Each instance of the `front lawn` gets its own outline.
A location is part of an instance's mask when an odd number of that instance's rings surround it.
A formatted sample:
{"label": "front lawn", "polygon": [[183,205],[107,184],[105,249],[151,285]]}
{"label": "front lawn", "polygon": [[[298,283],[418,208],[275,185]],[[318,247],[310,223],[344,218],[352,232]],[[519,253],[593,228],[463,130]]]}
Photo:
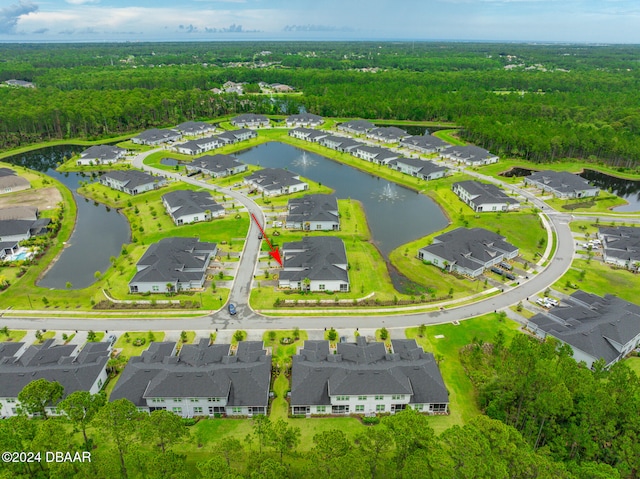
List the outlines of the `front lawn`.
{"label": "front lawn", "polygon": [[114,346],[115,349],[121,349],[120,355],[130,359],[133,356],[139,356],[142,352],[148,348],[151,342],[162,342],[165,336],[165,332],[153,331],[155,332],[150,331],[146,332],[127,332],[120,336]]}
{"label": "front lawn", "polygon": [[26,335],[27,331],[23,330],[6,330],[0,329],[0,341],[5,342],[20,342]]}

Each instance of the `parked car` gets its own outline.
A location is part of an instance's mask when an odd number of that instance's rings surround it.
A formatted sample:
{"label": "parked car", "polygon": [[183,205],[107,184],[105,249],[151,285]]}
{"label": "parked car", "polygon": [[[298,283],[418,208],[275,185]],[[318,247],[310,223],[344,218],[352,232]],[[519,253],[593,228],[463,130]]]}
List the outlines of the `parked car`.
{"label": "parked car", "polygon": [[258,239],[262,240],[263,239],[263,235],[264,234],[260,233],[259,232]]}
{"label": "parked car", "polygon": [[106,339],[106,343],[107,342],[113,347],[116,341],[116,336],[112,334],[113,335],[109,335]]}
{"label": "parked car", "polygon": [[234,315],[237,313],[235,305],[233,303],[229,303],[228,307],[228,311],[230,315]]}

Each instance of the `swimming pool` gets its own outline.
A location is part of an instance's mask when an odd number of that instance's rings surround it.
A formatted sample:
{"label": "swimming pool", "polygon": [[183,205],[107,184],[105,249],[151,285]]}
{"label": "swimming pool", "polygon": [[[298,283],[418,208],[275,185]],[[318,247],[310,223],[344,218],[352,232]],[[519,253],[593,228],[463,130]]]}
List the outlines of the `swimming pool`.
{"label": "swimming pool", "polygon": [[13,256],[12,260],[14,261],[18,261],[28,259],[28,253],[26,252],[21,252]]}

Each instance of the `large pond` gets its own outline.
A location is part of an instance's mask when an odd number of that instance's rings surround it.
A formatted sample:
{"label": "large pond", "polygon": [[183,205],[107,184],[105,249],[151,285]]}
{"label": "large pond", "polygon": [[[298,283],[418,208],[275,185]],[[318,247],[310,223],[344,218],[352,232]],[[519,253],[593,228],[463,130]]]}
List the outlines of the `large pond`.
{"label": "large pond", "polygon": [[65,145],[45,148],[35,151],[13,156],[3,160],[7,162],[43,172],[60,181],[72,191],[77,205],[77,216],[74,231],[65,248],[51,267],[38,282],[38,286],[57,289],[65,289],[68,281],[74,289],[84,288],[95,282],[95,271],[105,272],[110,264],[110,257],[119,255],[123,244],[129,242],[130,232],[128,223],[125,217],[101,204],[90,201],[77,194],[76,190],[82,181],[91,181],[91,178],[80,173],[60,173],[54,170],[58,163],[71,156],[73,152],[85,148]]}
{"label": "large pond", "polygon": [[[364,207],[374,242],[386,259],[391,251],[401,245],[444,228],[449,223],[439,206],[429,198],[399,185],[312,153],[307,152],[283,143],[271,142],[234,154],[238,158],[243,162],[264,167],[285,168],[335,190],[336,197],[344,199],[349,198],[360,201]],[[395,286],[400,290],[404,290],[405,280],[391,267],[390,272]]]}
{"label": "large pond", "polygon": [[586,169],[579,175],[599,188],[610,191],[614,194],[626,200],[628,204],[613,208],[614,211],[623,212],[636,212],[640,211],[640,181],[636,181],[619,178],[601,173],[602,172]]}

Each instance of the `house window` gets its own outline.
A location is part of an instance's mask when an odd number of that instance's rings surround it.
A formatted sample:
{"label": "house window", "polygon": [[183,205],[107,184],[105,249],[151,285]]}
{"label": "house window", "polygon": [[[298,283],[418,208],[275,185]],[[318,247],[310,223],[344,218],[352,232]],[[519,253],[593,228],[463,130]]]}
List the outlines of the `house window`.
{"label": "house window", "polygon": [[154,403],[160,403],[164,402],[164,399],[160,398],[152,398],[151,402]]}
{"label": "house window", "polygon": [[322,229],[322,225],[318,224],[317,223],[316,228],[317,230],[321,230]]}
{"label": "house window", "polygon": [[195,415],[196,414],[202,414],[203,412],[203,408],[201,407],[194,407],[193,411]]}
{"label": "house window", "polygon": [[101,388],[103,383],[102,379],[99,379],[98,384],[98,388]]}
{"label": "house window", "polygon": [[182,407],[173,407],[172,410],[172,412],[178,414],[182,414]]}
{"label": "house window", "polygon": [[6,402],[9,403],[14,403],[17,401],[14,399],[6,399]]}
{"label": "house window", "polygon": [[447,408],[447,404],[432,404],[431,406],[431,410],[434,412],[446,412]]}
{"label": "house window", "polygon": [[347,401],[349,400],[349,396],[336,396],[336,400],[339,401]]}
{"label": "house window", "polygon": [[355,407],[355,411],[358,412],[364,412],[364,405],[356,405]]}
{"label": "house window", "polygon": [[345,292],[348,291],[348,284],[342,283],[340,286],[340,290],[341,292]]}
{"label": "house window", "polygon": [[405,395],[393,395],[392,398],[394,400],[403,400],[405,397]]}
{"label": "house window", "polygon": [[379,404],[377,405],[376,406],[376,412],[384,412],[385,410],[385,405],[383,404]]}
{"label": "house window", "polygon": [[193,219],[193,221],[197,221],[195,222],[199,221],[199,219],[196,215]]}
{"label": "house window", "polygon": [[152,291],[157,292],[159,291],[159,287],[157,285],[153,285],[155,286],[152,286]]}
{"label": "house window", "polygon": [[173,401],[178,402],[182,402],[182,398],[174,398]]}
{"label": "house window", "polygon": [[237,414],[242,413],[242,407],[233,407],[232,409],[232,413],[233,413]]}
{"label": "house window", "polygon": [[380,395],[376,395],[375,398],[376,401],[380,401],[384,400],[384,396]]}
{"label": "house window", "polygon": [[191,397],[190,402],[194,403],[198,403],[199,401],[199,399],[192,398]]}
{"label": "house window", "polygon": [[320,284],[319,286],[319,290],[321,290],[321,291],[325,290],[325,286],[324,284]]}
{"label": "house window", "polygon": [[325,413],[326,411],[326,406],[317,406],[316,408],[316,412],[319,413]]}
{"label": "house window", "polygon": [[366,401],[367,400],[367,396],[358,396],[358,400],[362,401]]}
{"label": "house window", "polygon": [[414,404],[413,407],[414,410],[418,411],[422,411],[423,409],[423,404]]}
{"label": "house window", "polygon": [[220,402],[220,398],[208,398],[208,401],[211,402]]}

